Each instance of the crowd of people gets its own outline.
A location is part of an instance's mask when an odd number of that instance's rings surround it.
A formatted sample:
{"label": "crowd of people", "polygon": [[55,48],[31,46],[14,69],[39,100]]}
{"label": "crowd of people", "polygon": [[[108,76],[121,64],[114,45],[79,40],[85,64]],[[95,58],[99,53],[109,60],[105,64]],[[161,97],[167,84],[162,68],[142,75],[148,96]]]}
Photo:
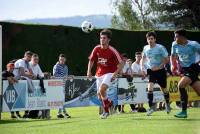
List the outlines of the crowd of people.
{"label": "crowd of people", "polygon": [[[144,80],[148,76],[148,99],[149,109],[146,116],[150,116],[155,110],[156,105],[153,101],[153,89],[155,84],[157,83],[164,95],[166,112],[171,113],[169,92],[167,88],[167,75],[180,75],[181,79],[178,84],[180,96],[182,110],[174,116],[182,119],[187,117],[187,112],[188,96],[185,87],[189,85],[195,90],[198,95],[200,95],[200,82],[198,76],[200,72],[200,58],[196,55],[200,55],[200,44],[197,42],[188,40],[186,34],[186,30],[181,29],[174,32],[174,39],[171,49],[171,55],[168,54],[167,49],[163,45],[156,42],[157,36],[155,32],[148,32],[146,35],[147,45],[145,45],[142,52],[135,52],[135,61],[129,58],[125,55],[121,55],[116,49],[109,44],[112,37],[112,32],[106,28],[100,32],[100,43],[92,51],[89,57],[89,60],[87,72],[87,77],[92,78],[92,68],[96,62],[97,67],[95,77],[96,77],[97,93],[99,99],[102,103],[104,111],[100,117],[105,120],[110,114],[110,107],[113,105],[111,100],[109,100],[106,91],[119,74],[131,81],[133,77],[140,77]],[[31,80],[39,79],[42,94],[46,92],[43,82],[45,76],[39,65],[39,57],[37,54],[27,51],[22,59],[15,60],[7,64],[7,69],[2,74],[3,80],[8,80],[9,84],[11,85],[17,82],[21,79],[24,79],[28,81],[28,91],[32,92]],[[58,61],[53,68],[53,74],[54,78],[63,78],[68,76],[68,68],[66,64],[66,58],[64,54],[59,54]],[[67,112],[65,107],[59,109],[57,116],[57,118],[70,118],[71,116]],[[50,109],[46,109],[38,112],[40,118],[50,118]],[[20,114],[17,110],[16,114],[11,111],[11,118],[21,118]],[[137,111],[146,111],[142,104],[137,104]],[[136,108],[135,103],[130,105],[132,111],[135,112]],[[29,118],[30,111],[25,111],[24,118]],[[120,112],[124,112],[123,106],[119,106]]]}
{"label": "crowd of people", "polygon": [[[13,84],[18,82],[18,80],[27,80],[28,84],[28,91],[29,93],[33,92],[34,88],[33,87],[32,80],[39,80],[40,82],[40,88],[42,93],[46,93],[46,90],[44,86],[43,80],[45,76],[41,69],[39,65],[39,58],[38,54],[34,53],[30,51],[26,51],[23,58],[15,60],[13,60],[7,64],[7,70],[3,71],[2,74],[2,79],[4,80],[8,80],[9,84],[9,85],[13,85]],[[53,70],[53,77],[51,78],[59,78],[57,79],[63,78],[68,76],[68,68],[66,64],[66,58],[64,54],[60,54],[58,58],[58,62],[54,65]],[[37,110],[25,111],[23,118],[37,118],[50,119],[50,110],[48,109],[44,109],[46,110]],[[60,108],[57,115],[57,118],[69,118],[71,117],[67,112],[65,108],[65,107],[61,108]],[[20,118],[22,117],[19,112],[20,111],[17,111],[15,116],[14,112],[11,112],[11,118]],[[62,113],[63,111],[64,115]]]}

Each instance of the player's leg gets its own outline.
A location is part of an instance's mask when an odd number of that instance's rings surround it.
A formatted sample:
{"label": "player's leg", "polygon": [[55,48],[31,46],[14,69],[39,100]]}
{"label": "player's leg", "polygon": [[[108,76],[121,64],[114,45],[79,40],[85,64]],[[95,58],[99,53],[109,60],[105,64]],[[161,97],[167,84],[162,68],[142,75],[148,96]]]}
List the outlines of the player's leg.
{"label": "player's leg", "polygon": [[101,104],[99,107],[99,113],[100,115],[104,113],[105,112],[103,108],[103,103],[100,92],[100,86],[102,83],[103,79],[102,75],[101,77],[96,77],[96,84],[97,92],[97,96]]}
{"label": "player's leg", "polygon": [[165,106],[167,114],[169,114],[171,110],[170,105],[170,98],[169,93],[167,89],[168,88],[162,88],[161,86],[161,92],[162,90],[164,97],[166,106],[165,104]]}
{"label": "player's leg", "polygon": [[196,92],[200,97],[200,81],[195,81],[191,86]]}
{"label": "player's leg", "polygon": [[156,83],[155,74],[151,69],[147,69],[147,73],[149,77],[148,90],[147,96],[148,100],[148,103],[150,108],[147,112],[147,116],[149,116],[154,112],[155,108],[155,103],[153,103],[153,92],[154,84]]}
{"label": "player's leg", "polygon": [[107,73],[109,74],[105,74],[101,85],[100,88],[100,93],[103,104],[103,107],[105,112],[103,116],[100,117],[104,119],[109,115],[109,108],[111,105],[111,101],[108,99],[107,94],[107,90],[108,88],[111,84],[112,73]]}
{"label": "player's leg", "polygon": [[167,77],[165,69],[162,69],[158,71],[156,77],[157,75],[157,81],[159,85],[161,90],[163,93],[166,105],[166,112],[169,114],[171,110],[170,107],[170,101],[169,103],[170,99],[169,92],[167,89]]}
{"label": "player's leg", "polygon": [[185,76],[183,77],[182,77],[178,84],[178,86],[180,94],[180,98],[182,107],[182,111],[176,114],[175,117],[182,118],[186,118],[187,116],[187,111],[188,97],[187,91],[185,89],[186,86],[190,84],[191,84],[192,81],[189,77]]}
{"label": "player's leg", "polygon": [[155,104],[154,102],[153,104],[153,93],[154,83],[150,82],[148,84],[148,94],[147,95],[149,107],[150,108],[147,112],[147,116],[150,116],[155,110],[155,106],[154,108]]}

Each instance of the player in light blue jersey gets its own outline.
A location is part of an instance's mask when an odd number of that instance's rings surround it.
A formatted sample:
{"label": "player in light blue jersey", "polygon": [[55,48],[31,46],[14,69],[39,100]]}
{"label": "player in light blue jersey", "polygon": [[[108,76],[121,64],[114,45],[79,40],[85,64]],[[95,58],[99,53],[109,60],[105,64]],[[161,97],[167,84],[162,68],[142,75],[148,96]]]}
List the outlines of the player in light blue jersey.
{"label": "player in light blue jersey", "polygon": [[141,68],[143,76],[144,78],[145,76],[145,72],[144,63],[146,60],[148,68],[147,71],[147,75],[149,76],[148,91],[148,100],[150,109],[148,110],[147,114],[148,116],[152,114],[154,112],[155,108],[155,103],[153,103],[153,92],[154,84],[157,83],[159,84],[161,91],[163,91],[165,100],[166,102],[166,110],[168,114],[170,111],[169,97],[169,93],[166,88],[167,84],[167,77],[165,67],[164,69],[165,64],[166,64],[169,62],[168,53],[165,47],[162,45],[156,43],[156,33],[154,32],[148,32],[146,35],[148,45],[144,46],[143,53],[141,61]]}
{"label": "player in light blue jersey", "polygon": [[188,97],[187,92],[185,89],[186,86],[189,85],[196,91],[199,96],[200,94],[200,82],[198,76],[200,73],[200,68],[199,61],[196,61],[196,54],[199,53],[200,55],[200,45],[199,43],[195,41],[191,41],[186,38],[186,30],[182,29],[181,29],[174,32],[175,36],[175,40],[172,44],[171,53],[171,64],[172,62],[171,68],[173,71],[174,66],[172,61],[176,60],[178,57],[182,68],[182,72],[184,76],[181,79],[178,84],[178,86],[180,94],[180,98],[182,106],[182,111],[176,114],[175,117],[182,118],[187,118],[187,109]]}

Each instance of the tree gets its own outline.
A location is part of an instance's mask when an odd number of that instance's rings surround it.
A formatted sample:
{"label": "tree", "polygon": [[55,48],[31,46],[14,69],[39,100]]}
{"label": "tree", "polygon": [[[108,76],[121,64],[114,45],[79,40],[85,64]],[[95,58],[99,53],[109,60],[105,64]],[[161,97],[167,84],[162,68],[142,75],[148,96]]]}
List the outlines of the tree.
{"label": "tree", "polygon": [[113,5],[114,9],[114,14],[112,18],[112,25],[115,29],[116,28],[127,30],[136,30],[147,29],[151,29],[155,27],[155,19],[153,18],[151,6],[151,1],[153,0],[115,0]]}
{"label": "tree", "polygon": [[178,27],[190,29],[200,29],[200,0],[157,0],[154,4],[153,10],[157,12],[158,19],[160,23],[174,24],[176,28],[177,27]]}
{"label": "tree", "polygon": [[[112,27],[115,28],[126,30],[133,30],[133,29],[137,30],[141,28],[140,22],[138,17],[136,13],[132,9],[132,5],[130,0],[125,0],[119,1],[121,0],[116,0],[114,3],[115,13],[112,18]],[[116,14],[120,13],[119,14],[119,15]]]}

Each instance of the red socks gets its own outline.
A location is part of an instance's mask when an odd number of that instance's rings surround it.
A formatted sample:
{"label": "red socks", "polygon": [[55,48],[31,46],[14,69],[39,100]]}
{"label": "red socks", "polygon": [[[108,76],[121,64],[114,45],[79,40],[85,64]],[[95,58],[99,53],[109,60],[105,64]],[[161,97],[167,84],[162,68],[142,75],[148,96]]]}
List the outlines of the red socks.
{"label": "red socks", "polygon": [[110,101],[109,102],[108,98],[107,98],[101,102],[103,102],[103,107],[106,113],[109,113]]}

